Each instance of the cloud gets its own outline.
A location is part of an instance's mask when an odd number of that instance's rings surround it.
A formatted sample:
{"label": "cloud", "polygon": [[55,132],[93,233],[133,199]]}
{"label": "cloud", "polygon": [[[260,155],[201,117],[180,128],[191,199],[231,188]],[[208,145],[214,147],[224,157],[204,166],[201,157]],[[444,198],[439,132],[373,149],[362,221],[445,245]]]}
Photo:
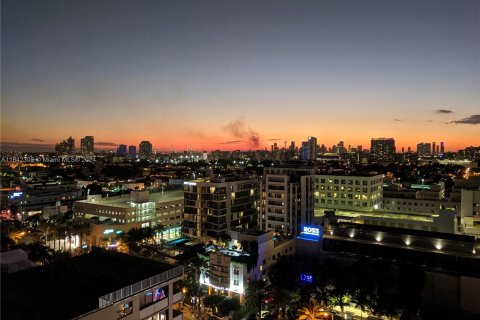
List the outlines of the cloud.
{"label": "cloud", "polygon": [[232,141],[228,141],[220,143],[221,144],[234,144],[239,143],[244,141],[241,140],[236,140]]}
{"label": "cloud", "polygon": [[447,109],[438,109],[433,111],[435,112],[433,113],[440,114],[450,114],[455,113],[451,110]]}
{"label": "cloud", "polygon": [[394,119],[395,122],[401,122],[404,120],[398,119]]}
{"label": "cloud", "polygon": [[461,119],[461,120],[452,121],[449,123],[458,124],[471,124],[473,125],[480,124],[480,114],[478,115],[473,115],[469,117]]}
{"label": "cloud", "polygon": [[98,146],[109,146],[114,147],[118,145],[118,144],[111,142],[95,142],[95,145]]}
{"label": "cloud", "polygon": [[274,138],[270,139],[265,140],[267,141],[283,141],[283,139],[277,138]]}
{"label": "cloud", "polygon": [[10,142],[1,142],[0,144],[3,146],[33,146],[44,147],[48,147],[55,146],[52,144],[46,144],[28,143]]}
{"label": "cloud", "polygon": [[31,141],[42,142],[46,142],[44,140],[36,138],[32,138]]}
{"label": "cloud", "polygon": [[237,119],[227,124],[223,129],[236,138],[247,140],[249,142],[250,148],[258,148],[260,142],[260,138],[258,133],[250,127],[247,128],[243,120],[241,119]]}
{"label": "cloud", "polygon": [[11,151],[32,152],[50,152],[54,150],[54,145],[52,144],[40,143],[32,143],[10,142],[0,142],[1,149],[4,151]]}
{"label": "cloud", "polygon": [[427,120],[427,122],[435,122],[432,120]]}

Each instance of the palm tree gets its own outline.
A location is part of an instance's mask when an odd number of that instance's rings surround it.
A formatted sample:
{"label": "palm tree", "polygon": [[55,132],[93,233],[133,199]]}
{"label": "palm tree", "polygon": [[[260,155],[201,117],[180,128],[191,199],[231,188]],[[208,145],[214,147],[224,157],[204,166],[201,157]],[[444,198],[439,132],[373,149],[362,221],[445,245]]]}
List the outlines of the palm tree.
{"label": "palm tree", "polygon": [[79,236],[79,246],[82,247],[83,243],[83,237],[84,235],[89,233],[90,229],[90,225],[89,223],[77,220],[74,220],[73,223],[73,232],[74,234]]}
{"label": "palm tree", "polygon": [[258,280],[254,280],[249,283],[245,291],[245,302],[247,306],[258,310],[258,315],[260,319],[261,316],[261,311],[262,301],[266,294],[265,289],[267,282],[263,279]]}
{"label": "palm tree", "polygon": [[330,315],[322,306],[314,301],[311,301],[307,306],[300,308],[297,312],[298,320],[312,320],[327,319],[331,316]]}
{"label": "palm tree", "polygon": [[157,236],[159,233],[161,238],[160,241],[161,245],[163,246],[163,233],[165,230],[165,226],[162,224],[157,224],[154,228],[154,232]]}
{"label": "palm tree", "polygon": [[198,257],[192,260],[185,265],[185,272],[188,280],[185,281],[185,285],[190,285],[186,287],[190,292],[191,296],[198,297],[198,301],[199,311],[201,304],[201,300],[205,294],[205,290],[201,287],[201,283],[200,279],[208,278],[210,274],[209,263],[208,259],[199,254]]}

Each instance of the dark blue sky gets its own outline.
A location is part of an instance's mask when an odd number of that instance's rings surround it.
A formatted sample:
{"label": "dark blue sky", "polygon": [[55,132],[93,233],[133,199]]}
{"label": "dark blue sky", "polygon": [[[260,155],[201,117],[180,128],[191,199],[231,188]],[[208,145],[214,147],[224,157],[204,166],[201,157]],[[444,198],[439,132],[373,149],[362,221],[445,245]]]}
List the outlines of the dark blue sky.
{"label": "dark blue sky", "polygon": [[[395,136],[402,146],[412,146],[421,141],[447,141],[447,146],[461,147],[478,142],[479,128],[473,124],[453,123],[480,113],[480,1],[173,1],[21,1],[2,1],[2,142],[29,143],[36,139],[48,144],[70,136],[94,135],[97,141],[138,144],[143,139],[150,139],[156,148],[184,147],[193,144],[194,148],[221,148],[224,141],[248,141],[248,134],[259,134],[262,147],[272,138],[300,141],[309,135],[316,135],[320,142],[329,145],[343,139],[348,143],[367,145],[372,136]],[[229,124],[236,121],[243,126],[241,132],[231,130]],[[434,113],[438,109],[452,110],[450,113]],[[248,148],[241,142],[231,148]]]}

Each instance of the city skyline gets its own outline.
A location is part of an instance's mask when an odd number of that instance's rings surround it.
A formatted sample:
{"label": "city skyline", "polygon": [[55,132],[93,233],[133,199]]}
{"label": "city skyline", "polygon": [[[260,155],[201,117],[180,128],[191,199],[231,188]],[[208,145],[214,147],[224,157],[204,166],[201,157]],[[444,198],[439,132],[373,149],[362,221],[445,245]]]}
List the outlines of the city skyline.
{"label": "city skyline", "polygon": [[[197,148],[193,146],[185,145],[183,149],[170,146],[170,148],[158,148],[152,144],[152,152],[156,152],[161,153],[191,151],[197,152],[226,151],[235,151],[239,150],[243,152],[250,151],[261,151],[259,150],[270,151],[275,146],[280,150],[284,149],[287,150],[291,148],[291,143],[294,142],[294,146],[298,149],[302,148],[302,143],[307,143],[310,138],[315,136],[310,136],[301,141],[293,141],[281,139],[269,139],[265,141],[264,147],[250,148],[240,149],[242,148],[236,148],[234,143],[232,147],[228,147],[229,143],[221,143],[222,147],[212,149],[202,148]],[[366,144],[354,144],[347,141],[339,140],[331,145],[318,141],[317,148],[324,147],[328,150],[335,153],[334,149],[338,147],[345,148],[346,151],[357,149],[361,146],[363,150],[369,150],[370,152],[372,140],[377,139],[393,139],[397,153],[410,152],[417,153],[418,145],[426,143],[429,145],[437,143],[439,149],[441,144],[446,152],[455,152],[470,147],[474,147],[477,145],[471,145],[455,150],[448,148],[444,141],[419,142],[411,146],[398,146],[397,141],[394,137],[372,137]],[[21,152],[55,152],[56,146],[60,144],[65,144],[68,140],[72,138],[74,142],[74,150],[78,153],[83,153],[81,141],[88,137],[95,138],[92,136],[87,136],[78,139],[74,137],[70,136],[53,144],[41,143],[24,144],[18,143],[11,143],[7,142],[2,145],[3,151],[10,152],[18,151]],[[117,151],[120,146],[139,148],[142,142],[152,142],[146,138],[141,141],[132,144],[105,142],[100,141],[94,143],[94,149],[96,152],[103,151]],[[252,143],[247,141],[251,147]]]}
{"label": "city skyline", "polygon": [[478,144],[480,114],[480,63],[478,1],[416,2],[365,1],[360,3],[343,1],[257,2],[152,2],[106,1],[101,4],[96,1],[68,2],[2,1],[2,149],[54,147],[55,143],[69,137],[96,136],[96,147],[113,148],[118,144],[137,145],[143,140],[151,141],[155,149],[160,151],[192,149],[199,150],[252,150],[269,148],[274,142],[295,141],[298,145],[312,135],[328,147],[343,139],[347,144],[369,146],[372,137],[395,137],[397,149],[412,147],[423,141],[444,141],[448,152]]}

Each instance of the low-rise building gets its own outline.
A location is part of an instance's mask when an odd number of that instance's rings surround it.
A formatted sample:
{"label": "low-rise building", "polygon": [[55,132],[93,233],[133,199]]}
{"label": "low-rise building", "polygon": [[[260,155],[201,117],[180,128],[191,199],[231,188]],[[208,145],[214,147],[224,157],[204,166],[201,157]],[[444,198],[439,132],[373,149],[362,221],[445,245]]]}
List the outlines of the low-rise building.
{"label": "low-rise building", "polygon": [[[160,262],[120,253],[97,249],[93,252],[75,257],[62,264],[62,272],[58,272],[58,267],[56,263],[24,271],[2,278],[2,293],[4,288],[9,295],[2,295],[2,316],[11,320],[22,319],[68,319],[97,320],[115,320],[119,319],[130,320],[136,319],[141,320],[183,320],[183,314],[173,309],[174,305],[182,301],[183,297],[181,282],[183,275],[183,267],[170,265]],[[25,292],[42,292],[42,294],[29,295],[27,303],[24,299],[17,298],[24,296]]]}
{"label": "low-rise building", "polygon": [[[209,288],[210,293],[214,292],[225,293],[229,296],[236,296],[242,298],[248,282],[254,280],[261,279],[280,256],[287,255],[294,255],[295,251],[295,243],[293,238],[282,238],[275,236],[274,231],[243,230],[231,231],[232,239],[226,248],[220,248],[213,246],[206,247],[210,269],[209,277],[202,276],[199,281]],[[249,247],[243,249],[243,244]]]}
{"label": "low-rise building", "polygon": [[126,232],[132,228],[149,227],[154,227],[160,224],[164,226],[165,230],[158,238],[166,241],[179,238],[182,234],[181,230],[183,207],[183,197],[181,192],[150,193],[147,191],[132,191],[130,195],[106,198],[90,197],[89,199],[75,202],[73,209],[75,217],[80,217],[91,221],[90,240],[92,245],[114,245],[116,237]]}

